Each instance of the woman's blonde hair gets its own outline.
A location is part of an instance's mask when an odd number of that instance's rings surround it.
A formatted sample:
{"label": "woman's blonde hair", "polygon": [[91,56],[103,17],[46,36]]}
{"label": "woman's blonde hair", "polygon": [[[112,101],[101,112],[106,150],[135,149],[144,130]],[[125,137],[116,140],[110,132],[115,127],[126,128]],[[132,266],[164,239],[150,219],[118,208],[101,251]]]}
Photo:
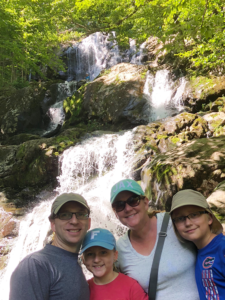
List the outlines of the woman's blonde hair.
{"label": "woman's blonde hair", "polygon": [[157,213],[161,213],[162,211],[154,209],[153,207],[149,207],[148,209],[148,213],[147,211],[149,218],[155,217],[153,216],[156,216]]}

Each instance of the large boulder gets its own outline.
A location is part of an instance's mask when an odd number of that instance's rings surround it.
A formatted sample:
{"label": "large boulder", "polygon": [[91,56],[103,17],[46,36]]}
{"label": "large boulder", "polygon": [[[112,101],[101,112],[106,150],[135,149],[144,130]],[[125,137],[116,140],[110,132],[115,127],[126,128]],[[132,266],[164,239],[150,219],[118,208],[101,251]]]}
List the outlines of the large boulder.
{"label": "large boulder", "polygon": [[222,222],[225,222],[225,181],[222,181],[215,189],[213,193],[207,198],[207,201],[211,208],[219,217]]}
{"label": "large boulder", "polygon": [[225,136],[221,136],[220,138],[205,138],[193,140],[173,149],[163,154],[158,155],[153,159],[146,163],[141,173],[142,183],[143,188],[150,199],[152,204],[159,208],[164,208],[169,209],[171,204],[171,198],[176,191],[189,188],[198,190],[207,197],[210,195],[219,182],[223,181],[225,177]]}
{"label": "large boulder", "polygon": [[[225,93],[225,76],[212,77],[208,77],[198,76],[200,77],[195,77],[191,78],[187,85],[186,85],[184,94],[185,96],[185,105],[186,105],[190,108],[192,112],[196,112],[201,110],[205,108],[206,105],[211,103],[213,102],[219,97],[223,96]],[[222,105],[224,104],[219,104]]]}
{"label": "large boulder", "polygon": [[111,68],[111,70],[104,75],[87,85],[83,102],[83,108],[87,115],[88,119],[96,118],[106,123],[120,124],[123,128],[130,128],[140,124],[147,124],[149,119],[149,105],[143,95],[143,90],[145,82],[145,75],[147,71],[146,66],[122,63]]}
{"label": "large boulder", "polygon": [[84,134],[85,130],[82,128],[74,128],[72,129],[67,129],[58,136],[53,138],[46,138],[30,140],[18,145],[0,146],[0,187],[2,191],[5,191],[7,199],[13,201],[16,206],[22,206],[29,202],[37,190],[48,184],[52,184],[53,186],[57,183],[56,178],[58,174],[58,155],[67,148],[73,145],[78,141],[80,136]]}

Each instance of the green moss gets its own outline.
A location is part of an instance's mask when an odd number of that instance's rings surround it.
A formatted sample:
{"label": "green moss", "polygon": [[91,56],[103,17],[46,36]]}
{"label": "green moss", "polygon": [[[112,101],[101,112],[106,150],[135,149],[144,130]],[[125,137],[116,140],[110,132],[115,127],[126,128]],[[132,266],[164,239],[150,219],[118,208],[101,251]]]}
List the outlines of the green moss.
{"label": "green moss", "polygon": [[169,137],[167,135],[159,134],[158,136],[157,134],[157,139],[160,139],[158,140],[163,139],[167,139]]}
{"label": "green moss", "polygon": [[179,141],[180,143],[180,138],[177,136],[172,136],[174,137],[170,137],[171,142],[174,144],[178,143]]}
{"label": "green moss", "polygon": [[16,157],[18,160],[23,158],[25,154],[25,144],[21,144],[19,147],[18,151],[17,149]]}

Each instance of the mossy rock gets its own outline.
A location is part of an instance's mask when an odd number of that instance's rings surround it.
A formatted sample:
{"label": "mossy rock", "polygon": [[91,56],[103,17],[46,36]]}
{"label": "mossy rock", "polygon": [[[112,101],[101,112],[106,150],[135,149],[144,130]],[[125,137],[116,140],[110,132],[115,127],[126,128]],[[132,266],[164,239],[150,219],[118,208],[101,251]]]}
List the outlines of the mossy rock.
{"label": "mossy rock", "polygon": [[127,128],[133,128],[134,125],[147,124],[149,120],[149,106],[146,100],[143,96],[143,91],[145,80],[141,75],[146,70],[146,66],[140,66],[122,63],[111,68],[110,72],[98,78],[87,85],[84,95],[83,105],[82,109],[86,112],[86,119],[96,119],[104,123],[109,123],[119,125],[122,129]]}
{"label": "mossy rock", "polygon": [[212,112],[214,113],[207,114],[203,116],[204,120],[206,120],[208,124],[208,127],[211,132],[214,132],[218,127],[223,126],[225,125],[225,113],[223,112]]}
{"label": "mossy rock", "polygon": [[179,190],[189,188],[200,191],[202,193],[207,197],[211,194],[214,189],[220,182],[224,181],[225,175],[225,135],[218,138],[204,138],[190,141],[163,154],[158,155],[148,163],[146,163],[141,173],[142,183],[145,190],[149,195],[151,203],[155,204],[160,208],[164,208],[169,209],[171,203],[172,195]]}
{"label": "mossy rock", "polygon": [[190,128],[190,132],[195,133],[195,138],[197,138],[206,137],[206,133],[207,133],[209,129],[207,123],[207,121],[203,118],[199,116],[197,119],[196,118]]}
{"label": "mossy rock", "polygon": [[192,109],[193,112],[197,112],[203,108],[205,110],[206,105],[211,102],[212,103],[213,102],[219,97],[223,96],[225,93],[225,76],[221,76],[215,77],[214,76],[208,77],[198,76],[200,77],[196,77],[190,78],[189,82],[186,86],[186,90],[184,94],[188,95],[186,99],[184,104],[188,106]]}
{"label": "mossy rock", "polygon": [[5,145],[19,145],[27,141],[31,140],[40,139],[40,136],[38,135],[29,134],[25,133],[23,133],[10,137],[7,139],[1,142],[3,143],[0,144]]}
{"label": "mossy rock", "polygon": [[[80,128],[72,128],[66,130],[56,137],[52,138],[46,138],[31,140],[25,142],[19,145],[1,146],[0,149],[0,184],[1,188],[8,191],[7,194],[12,201],[16,199],[15,194],[26,188],[33,188],[37,190],[47,184],[56,185],[56,178],[58,174],[58,160],[57,156],[69,147],[76,144],[81,136],[85,133],[85,130]],[[21,206],[21,199],[16,205],[20,202]]]}

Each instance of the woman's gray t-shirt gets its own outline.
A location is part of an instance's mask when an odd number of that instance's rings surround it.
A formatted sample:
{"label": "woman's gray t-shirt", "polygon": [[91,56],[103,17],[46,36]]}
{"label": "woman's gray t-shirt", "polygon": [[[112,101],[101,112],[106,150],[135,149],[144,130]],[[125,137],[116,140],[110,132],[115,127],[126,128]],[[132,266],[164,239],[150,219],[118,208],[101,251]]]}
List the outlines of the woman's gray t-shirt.
{"label": "woman's gray t-shirt", "polygon": [[[199,297],[195,280],[195,272],[196,250],[194,244],[189,242],[181,243],[177,238],[174,232],[171,219],[167,230],[167,237],[166,237],[162,253],[159,268],[156,300],[179,300],[183,299],[188,300],[199,300]],[[127,233],[117,241],[117,249],[119,253],[118,260],[118,265],[121,272],[137,280],[144,290],[148,292],[150,272],[158,238],[158,233],[156,243],[150,255],[144,256],[136,252],[132,246]],[[157,233],[160,231],[164,214],[160,212],[157,216]]]}

